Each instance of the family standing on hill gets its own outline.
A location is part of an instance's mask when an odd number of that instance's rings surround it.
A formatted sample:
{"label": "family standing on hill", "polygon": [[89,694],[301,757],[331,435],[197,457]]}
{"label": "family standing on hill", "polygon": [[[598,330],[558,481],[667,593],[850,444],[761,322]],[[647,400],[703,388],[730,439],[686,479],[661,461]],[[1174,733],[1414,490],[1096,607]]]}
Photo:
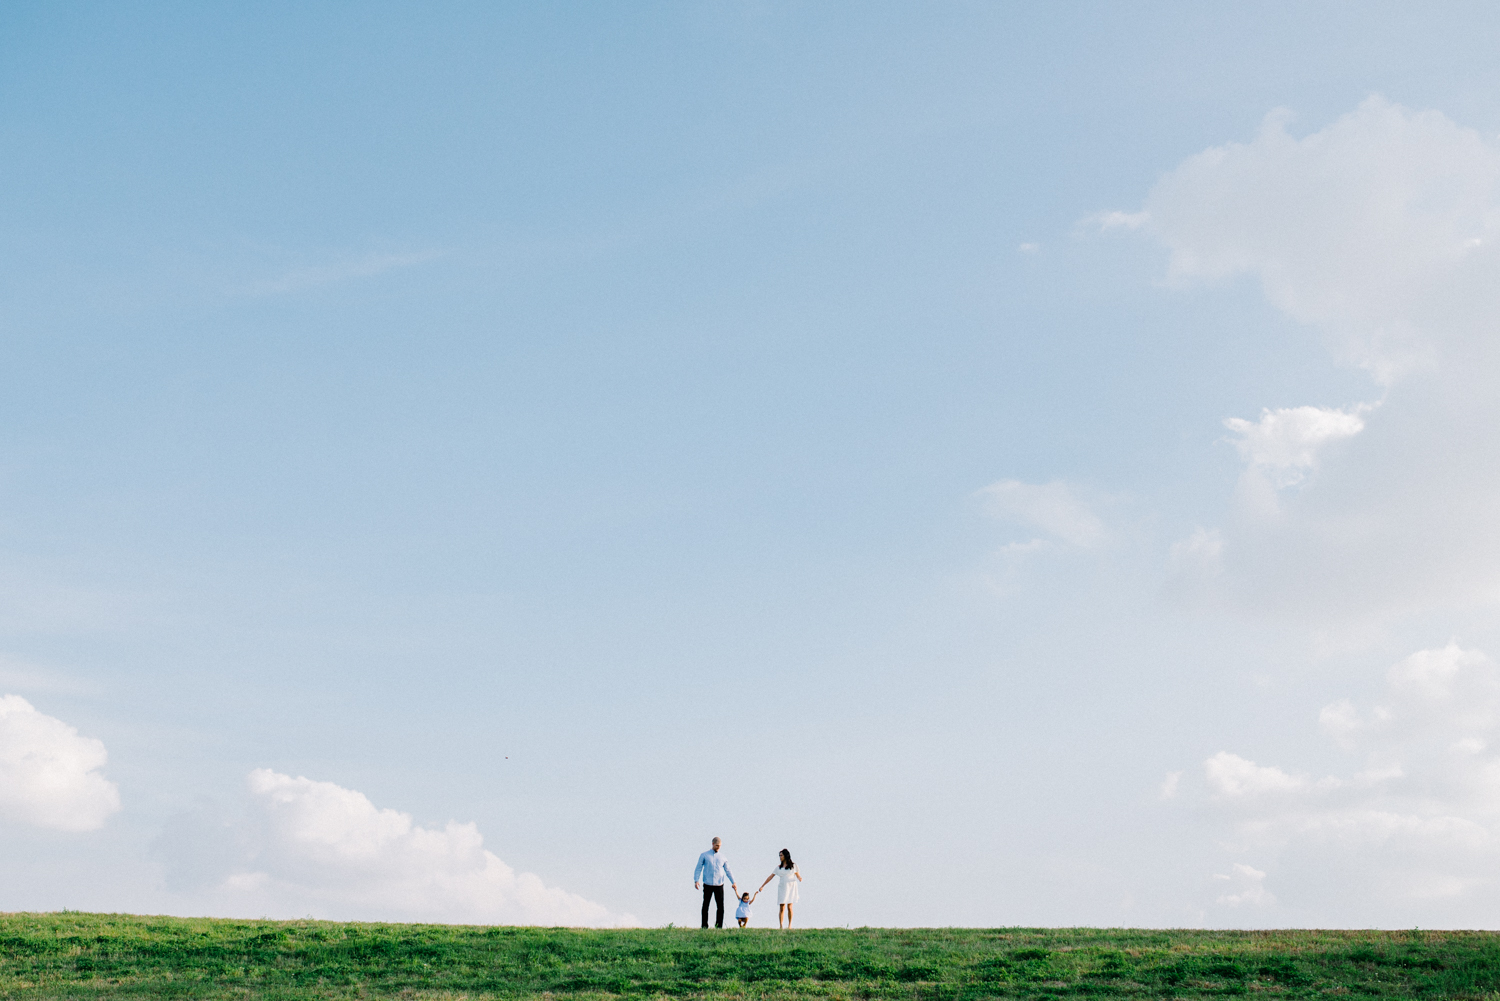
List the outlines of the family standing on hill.
{"label": "family standing on hill", "polygon": [[787,849],[779,851],[778,866],[753,895],[748,892],[740,894],[729,866],[721,851],[722,843],[720,838],[714,836],[711,849],[700,854],[694,873],[694,889],[702,888],[702,928],[707,929],[710,901],[716,904],[715,928],[722,928],[724,913],[724,886],[726,878],[738,897],[736,916],[741,929],[747,926],[751,913],[751,905],[762,889],[774,879],[779,879],[777,894],[778,908],[778,927],[790,929],[792,924],[793,906],[798,900],[801,875]]}

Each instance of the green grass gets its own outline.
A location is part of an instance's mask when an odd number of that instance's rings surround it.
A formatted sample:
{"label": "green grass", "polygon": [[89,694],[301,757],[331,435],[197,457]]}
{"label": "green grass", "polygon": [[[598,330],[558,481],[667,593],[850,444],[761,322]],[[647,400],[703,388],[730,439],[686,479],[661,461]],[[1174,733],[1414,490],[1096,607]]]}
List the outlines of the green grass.
{"label": "green grass", "polygon": [[665,929],[614,931],[461,926],[211,920],[64,913],[0,915],[0,997],[23,999],[123,997],[182,998],[539,998],[598,1001],[624,996],[789,1001],[802,998],[931,1001],[1062,997],[1197,998],[1243,995],[1262,997],[1500,998],[1500,934],[1476,932],[1281,931],[1235,932],[1066,929],[880,929],[795,931]]}

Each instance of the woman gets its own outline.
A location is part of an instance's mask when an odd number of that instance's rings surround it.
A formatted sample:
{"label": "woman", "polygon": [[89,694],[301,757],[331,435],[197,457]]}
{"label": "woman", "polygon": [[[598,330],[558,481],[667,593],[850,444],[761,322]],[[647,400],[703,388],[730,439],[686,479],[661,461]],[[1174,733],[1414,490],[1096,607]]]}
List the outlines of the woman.
{"label": "woman", "polygon": [[774,879],[779,879],[777,895],[778,905],[778,927],[782,929],[784,917],[784,929],[790,929],[792,924],[793,905],[798,899],[799,886],[802,878],[787,849],[782,849],[779,854],[779,866],[762,884],[761,890]]}

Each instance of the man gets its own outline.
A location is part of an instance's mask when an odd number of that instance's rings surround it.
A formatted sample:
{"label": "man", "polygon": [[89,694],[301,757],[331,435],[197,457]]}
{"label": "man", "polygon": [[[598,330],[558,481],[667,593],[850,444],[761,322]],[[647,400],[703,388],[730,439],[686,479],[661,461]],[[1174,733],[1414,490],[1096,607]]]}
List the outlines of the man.
{"label": "man", "polygon": [[694,884],[695,890],[702,886],[703,893],[702,912],[702,928],[707,929],[710,899],[716,902],[716,928],[722,928],[724,915],[724,881],[727,876],[738,897],[737,885],[726,861],[721,853],[721,838],[713,837],[711,850],[703,852],[698,859],[694,874]]}

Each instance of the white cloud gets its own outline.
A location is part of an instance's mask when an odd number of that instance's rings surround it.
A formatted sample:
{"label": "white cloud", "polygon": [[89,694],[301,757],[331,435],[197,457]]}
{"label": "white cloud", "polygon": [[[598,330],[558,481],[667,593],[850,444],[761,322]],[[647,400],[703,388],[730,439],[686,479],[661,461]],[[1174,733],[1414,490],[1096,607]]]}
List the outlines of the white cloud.
{"label": "white cloud", "polygon": [[1092,221],[1096,223],[1101,230],[1120,229],[1134,230],[1142,228],[1150,221],[1149,213],[1145,211],[1130,213],[1116,210],[1103,212],[1090,217]]}
{"label": "white cloud", "polygon": [[1228,752],[1220,752],[1204,762],[1205,776],[1214,795],[1223,799],[1242,799],[1277,793],[1298,793],[1312,788],[1312,783],[1304,777],[1292,776],[1273,766],[1260,766],[1251,761]]}
{"label": "white cloud", "polygon": [[1220,895],[1217,899],[1218,903],[1233,907],[1244,905],[1264,907],[1275,903],[1276,899],[1266,888],[1264,884],[1267,874],[1243,863],[1234,863],[1230,874],[1224,875],[1215,874],[1214,879],[1231,883],[1232,891]]}
{"label": "white cloud", "polygon": [[1240,437],[1233,443],[1248,465],[1269,474],[1277,488],[1300,483],[1308,472],[1316,467],[1318,451],[1329,443],[1354,436],[1364,429],[1365,424],[1358,407],[1354,412],[1303,406],[1263,411],[1258,423],[1234,417],[1225,419],[1224,425]]}
{"label": "white cloud", "polygon": [[1461,128],[1436,111],[1413,112],[1374,96],[1330,126],[1297,140],[1288,133],[1289,112],[1272,112],[1253,141],[1215,147],[1188,159],[1158,183],[1147,199],[1142,225],[1170,248],[1169,278],[1178,282],[1254,274],[1271,302],[1297,319],[1326,331],[1344,355],[1388,383],[1450,339],[1443,300],[1473,268],[1494,276],[1496,235],[1500,232],[1500,152],[1473,130]]}
{"label": "white cloud", "polygon": [[1068,485],[1060,481],[1037,485],[1013,480],[1002,480],[981,489],[978,494],[991,516],[1045,532],[1072,546],[1089,547],[1101,543],[1107,537],[1104,524],[1085,503],[1078,499]]}
{"label": "white cloud", "polygon": [[1209,592],[1213,579],[1220,573],[1224,542],[1219,529],[1208,529],[1198,526],[1188,537],[1175,543],[1170,547],[1167,561],[1168,579],[1166,590],[1180,600],[1196,601]]}
{"label": "white cloud", "polygon": [[1357,711],[1349,700],[1344,699],[1324,707],[1319,714],[1319,726],[1344,748],[1354,747],[1353,738],[1359,728],[1360,724]]}
{"label": "white cloud", "polygon": [[[1408,703],[1450,700],[1455,693],[1455,687],[1465,680],[1481,684],[1487,689],[1493,684],[1493,676],[1481,669],[1489,660],[1482,652],[1462,650],[1455,642],[1442,648],[1417,652],[1390,668],[1387,679],[1394,695],[1405,697]],[[1487,691],[1480,696],[1483,702],[1491,702],[1491,693]]]}
{"label": "white cloud", "polygon": [[16,695],[0,696],[0,816],[27,824],[64,831],[84,831],[99,828],[110,815],[121,809],[118,787],[100,774],[108,758],[102,741],[80,736],[74,727],[37,711],[26,699]]}
{"label": "white cloud", "polygon": [[[1389,668],[1381,695],[1365,709],[1345,698],[1326,705],[1318,716],[1319,726],[1349,758],[1351,778],[1316,782],[1224,752],[1205,761],[1206,801],[1228,828],[1220,839],[1230,850],[1272,853],[1280,868],[1304,874],[1298,891],[1305,897],[1326,894],[1319,911],[1369,923],[1378,917],[1405,922],[1430,902],[1443,903],[1447,922],[1462,914],[1484,915],[1500,880],[1500,754],[1500,670],[1481,652],[1450,645],[1413,654]],[[1240,889],[1220,901],[1254,902],[1251,891]]]}
{"label": "white cloud", "polygon": [[214,906],[236,914],[314,915],[350,919],[591,926],[634,925],[636,919],[544,882],[534,874],[518,873],[486,848],[475,824],[451,822],[441,828],[423,828],[407,813],[377,807],[362,793],[325,782],[259,769],[249,774],[250,811],[243,821],[224,821],[207,813],[181,818],[157,850],[166,865],[169,885],[184,891],[197,884],[197,892]]}
{"label": "white cloud", "polygon": [[1500,316],[1493,291],[1500,286],[1500,146],[1434,111],[1416,112],[1373,97],[1330,125],[1299,138],[1288,132],[1289,115],[1274,112],[1250,142],[1224,144],[1191,157],[1160,179],[1138,213],[1123,213],[1110,224],[1150,234],[1169,249],[1168,280],[1181,285],[1248,275],[1259,281],[1267,300],[1329,344],[1338,358],[1363,368],[1385,389],[1377,419],[1369,404],[1341,410],[1308,406],[1265,410],[1258,420],[1226,420],[1247,467],[1209,553],[1202,543],[1174,547],[1172,593],[1305,622],[1325,631],[1371,636],[1404,616],[1495,605],[1500,591],[1500,440],[1488,432],[1500,424]]}
{"label": "white cloud", "polygon": [[1159,799],[1166,800],[1174,798],[1178,793],[1183,771],[1174,771],[1167,774],[1159,787],[1158,793]]}

